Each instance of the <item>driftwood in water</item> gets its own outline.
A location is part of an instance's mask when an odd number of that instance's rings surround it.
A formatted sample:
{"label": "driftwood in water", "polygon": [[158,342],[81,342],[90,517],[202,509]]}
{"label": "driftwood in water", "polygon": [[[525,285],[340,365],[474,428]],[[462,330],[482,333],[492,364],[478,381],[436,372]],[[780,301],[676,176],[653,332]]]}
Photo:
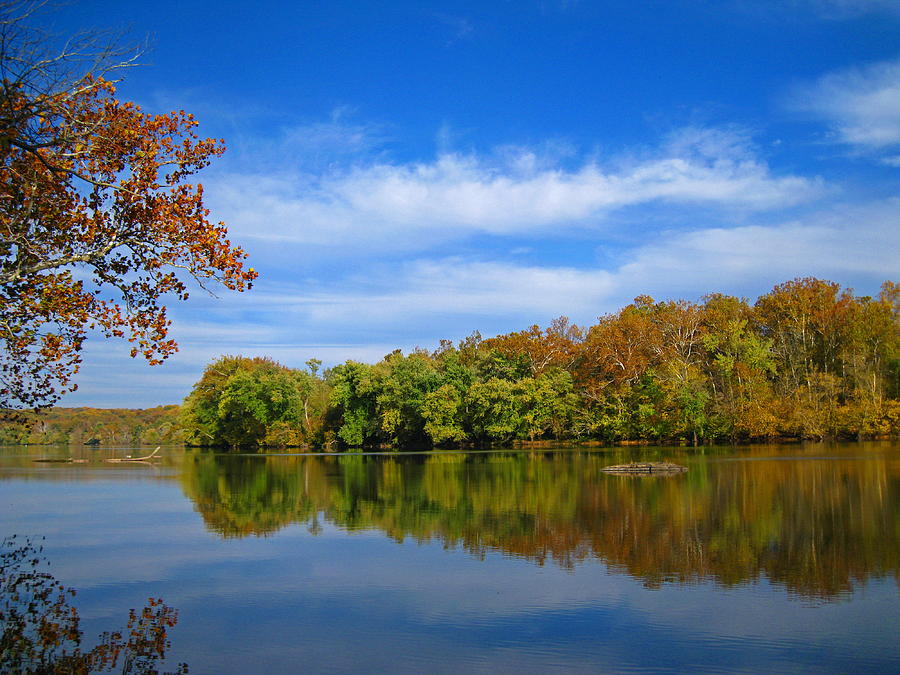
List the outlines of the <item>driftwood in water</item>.
{"label": "driftwood in water", "polygon": [[602,469],[603,472],[615,474],[673,474],[687,472],[687,467],[668,462],[635,462],[627,464],[609,466]]}
{"label": "driftwood in water", "polygon": [[[102,460],[109,463],[138,462],[144,462],[154,457],[161,448],[161,446],[157,446],[153,452],[146,456],[133,458],[129,455],[124,458],[109,458]],[[68,458],[38,458],[33,460],[34,462],[49,463],[88,463],[88,459],[78,459],[70,457]]]}
{"label": "driftwood in water", "polygon": [[155,450],[147,456],[134,458],[128,456],[124,458],[113,458],[105,459],[104,461],[112,463],[131,462],[139,462],[148,460],[152,458],[161,448],[161,446],[157,446]]}

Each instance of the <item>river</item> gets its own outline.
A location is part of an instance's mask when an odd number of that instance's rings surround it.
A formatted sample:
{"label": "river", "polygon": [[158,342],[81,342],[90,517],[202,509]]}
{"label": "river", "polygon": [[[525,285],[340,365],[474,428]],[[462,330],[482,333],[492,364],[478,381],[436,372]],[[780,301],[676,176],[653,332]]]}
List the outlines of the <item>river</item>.
{"label": "river", "polygon": [[[772,445],[731,448],[665,448],[317,455],[235,455],[168,447],[148,463],[107,463],[102,460],[143,450],[34,447],[0,448],[0,535],[39,540],[53,577],[78,592],[73,600],[88,645],[103,631],[123,626],[129,610],[156,596],[179,612],[165,666],[187,662],[191,673],[392,672],[799,672],[900,672],[900,522],[900,443]],[[686,473],[668,476],[621,476],[602,473],[605,466],[635,459],[670,460],[689,467]],[[85,463],[44,463],[34,459],[72,456]]]}

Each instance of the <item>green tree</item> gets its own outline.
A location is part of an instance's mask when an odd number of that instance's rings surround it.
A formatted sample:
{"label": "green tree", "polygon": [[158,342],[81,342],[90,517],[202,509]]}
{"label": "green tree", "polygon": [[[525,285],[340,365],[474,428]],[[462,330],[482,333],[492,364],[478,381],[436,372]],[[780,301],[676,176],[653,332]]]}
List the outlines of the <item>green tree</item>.
{"label": "green tree", "polygon": [[252,446],[263,443],[270,428],[276,424],[287,424],[297,429],[301,424],[303,400],[297,379],[291,370],[267,358],[251,358],[226,356],[210,364],[185,401],[181,413],[181,421],[186,433],[186,442],[198,445]]}
{"label": "green tree", "polygon": [[462,425],[461,405],[462,397],[457,387],[451,384],[444,384],[434,391],[429,393],[425,397],[422,410],[422,416],[425,422],[424,431],[435,445],[461,441],[467,438],[466,432]]}
{"label": "green tree", "polygon": [[520,436],[524,429],[524,401],[522,389],[517,383],[509,380],[494,377],[482,382],[477,382],[470,387],[465,401],[466,421],[475,441],[508,442]]}
{"label": "green tree", "polygon": [[376,407],[383,437],[391,445],[405,447],[428,445],[423,409],[427,395],[439,387],[441,379],[434,362],[428,354],[418,351],[405,356],[398,350],[389,355],[374,367],[377,380]]}
{"label": "green tree", "polygon": [[532,440],[543,437],[548,434],[558,439],[570,434],[573,416],[578,404],[578,397],[574,394],[571,374],[559,368],[550,368],[534,378],[523,378],[518,384],[523,401],[523,421],[525,434]]}
{"label": "green tree", "polygon": [[236,447],[258,445],[263,441],[270,426],[277,423],[299,426],[301,419],[301,399],[296,380],[288,369],[274,364],[265,364],[249,370],[240,369],[227,380],[218,402],[218,421],[221,437],[227,445]]}
{"label": "green tree", "polygon": [[377,392],[371,365],[350,361],[333,368],[330,374],[329,382],[332,388],[331,395],[331,403],[336,421],[337,437],[345,444],[352,447],[357,447],[377,441],[379,432],[379,426],[376,414],[376,398]]}

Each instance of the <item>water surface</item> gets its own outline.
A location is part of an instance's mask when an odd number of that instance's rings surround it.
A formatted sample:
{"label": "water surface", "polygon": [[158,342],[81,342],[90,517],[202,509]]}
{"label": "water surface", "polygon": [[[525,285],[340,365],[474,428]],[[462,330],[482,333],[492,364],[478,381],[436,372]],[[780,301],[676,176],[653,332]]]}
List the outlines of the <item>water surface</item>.
{"label": "water surface", "polygon": [[[898,581],[900,574],[900,445],[887,443],[688,450],[673,448],[515,452],[305,456],[240,456],[167,448],[158,462],[129,465],[102,463],[103,456],[127,454],[122,450],[7,448],[0,451],[0,534],[45,535],[45,551],[55,577],[78,590],[76,601],[88,641],[154,595],[181,612],[172,633],[171,662],[187,661],[193,673],[248,672],[497,672],[649,672],[674,669],[708,672],[897,672],[900,668]],[[662,477],[611,476],[600,469],[629,459],[671,459],[690,467],[686,474]],[[81,464],[36,464],[34,457],[72,454],[92,461]]]}

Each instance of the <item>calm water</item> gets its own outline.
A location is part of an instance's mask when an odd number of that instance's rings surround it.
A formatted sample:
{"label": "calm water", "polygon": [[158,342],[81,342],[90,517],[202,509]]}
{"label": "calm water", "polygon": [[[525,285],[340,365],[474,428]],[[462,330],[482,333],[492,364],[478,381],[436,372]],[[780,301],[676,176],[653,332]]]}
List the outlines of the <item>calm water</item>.
{"label": "calm water", "polygon": [[[40,464],[33,457],[70,454],[69,449],[9,448],[0,450],[0,535],[45,535],[45,552],[56,578],[79,591],[75,600],[88,644],[100,632],[123,625],[128,610],[157,595],[180,611],[168,663],[188,662],[192,673],[356,672],[647,672],[665,670],[716,672],[900,672],[900,520],[900,444],[773,446],[693,452],[671,449],[360,456],[230,456],[168,448],[154,464],[116,465],[96,461],[115,452],[75,448],[75,455],[95,460],[86,464]],[[689,466],[689,473],[670,477],[625,477],[602,474],[602,466],[638,458],[670,459]]]}

